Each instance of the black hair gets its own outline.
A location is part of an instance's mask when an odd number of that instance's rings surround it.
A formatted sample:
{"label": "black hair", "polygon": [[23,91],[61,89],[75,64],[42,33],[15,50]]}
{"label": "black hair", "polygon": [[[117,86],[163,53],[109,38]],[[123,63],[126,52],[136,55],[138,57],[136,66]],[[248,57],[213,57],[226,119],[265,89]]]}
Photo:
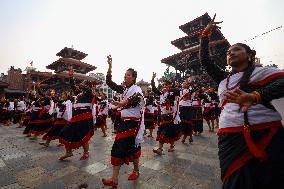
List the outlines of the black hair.
{"label": "black hair", "polygon": [[129,68],[127,71],[131,72],[132,76],[136,79],[134,79],[134,83],[136,83],[137,75],[137,70],[136,72],[133,68]]}
{"label": "black hair", "polygon": [[249,83],[250,77],[253,72],[255,68],[254,61],[253,56],[254,58],[255,52],[255,51],[251,49],[248,45],[241,43],[240,43],[235,44],[235,45],[243,47],[246,51],[248,55],[252,55],[253,57],[250,57],[248,61],[248,66],[244,71],[243,75],[240,81],[240,89],[246,92],[252,92],[253,90],[252,86],[249,86]]}

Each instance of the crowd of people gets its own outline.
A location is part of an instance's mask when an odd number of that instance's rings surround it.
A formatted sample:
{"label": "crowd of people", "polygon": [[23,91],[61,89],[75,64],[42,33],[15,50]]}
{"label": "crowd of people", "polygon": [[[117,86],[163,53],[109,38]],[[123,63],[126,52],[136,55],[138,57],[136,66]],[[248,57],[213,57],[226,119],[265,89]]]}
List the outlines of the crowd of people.
{"label": "crowd of people", "polygon": [[193,144],[193,135],[199,136],[203,131],[203,120],[207,121],[210,133],[214,133],[215,127],[218,127],[218,118],[220,114],[218,96],[214,89],[210,87],[206,88],[195,88],[194,82],[190,77],[182,82],[184,83],[177,84],[170,81],[164,81],[162,86],[157,89],[154,81],[157,74],[153,73],[152,83],[152,88],[143,92],[139,86],[135,85],[136,82],[137,72],[131,68],[126,71],[123,85],[118,85],[112,81],[112,57],[108,56],[109,69],[107,73],[106,80],[107,85],[117,92],[114,99],[108,99],[104,93],[97,92],[95,84],[88,81],[84,81],[79,84],[75,84],[75,80],[70,71],[70,83],[71,89],[67,90],[63,90],[60,94],[53,89],[43,92],[40,82],[36,84],[36,92],[32,93],[27,99],[7,99],[3,98],[1,101],[1,123],[7,126],[13,123],[25,128],[23,133],[32,140],[37,140],[40,135],[43,141],[38,142],[48,148],[52,140],[58,140],[58,146],[65,146],[66,152],[58,159],[62,161],[69,157],[73,156],[73,150],[82,147],[84,153],[80,159],[84,160],[89,158],[89,142],[93,135],[95,130],[102,130],[102,137],[107,137],[107,117],[109,117],[113,124],[113,131],[116,135],[111,154],[111,162],[114,167],[113,176],[111,179],[103,179],[104,184],[116,186],[118,182],[118,176],[120,165],[125,163],[134,162],[134,171],[129,177],[130,180],[136,180],[139,175],[139,170],[138,166],[141,153],[141,144],[143,141],[143,137],[154,137],[153,132],[157,126],[157,134],[158,148],[153,148],[153,153],[159,155],[163,155],[163,144],[170,144],[169,152],[173,152],[175,143],[182,137],[181,143],[185,143],[188,136],[189,138],[189,143]]}
{"label": "crowd of people", "polygon": [[107,60],[109,66],[106,78],[107,85],[118,94],[112,99],[108,99],[105,94],[96,92],[96,84],[86,81],[76,85],[71,71],[70,73],[70,83],[71,89],[58,94],[52,88],[43,94],[39,83],[37,87],[37,92],[30,96],[28,100],[18,99],[2,99],[0,104],[1,108],[1,123],[8,125],[13,122],[25,127],[24,134],[32,140],[36,140],[40,135],[45,142],[39,144],[49,147],[51,140],[58,140],[58,144],[65,146],[66,152],[58,159],[62,161],[73,156],[73,150],[82,147],[84,152],[80,159],[85,160],[89,158],[89,142],[97,129],[101,129],[103,138],[107,136],[107,116],[112,120],[115,137],[111,152],[111,163],[113,167],[112,178],[102,178],[103,184],[117,188],[119,172],[121,165],[133,162],[134,167],[128,178],[130,180],[136,180],[139,176],[139,159],[142,150],[141,146],[144,137],[153,137],[154,128],[158,128],[156,137],[157,145],[152,151],[157,155],[163,155],[165,145],[169,144],[168,153],[175,152],[175,144],[180,140],[185,144],[188,137],[188,143],[193,144],[194,136],[198,137],[203,131],[203,120],[207,122],[209,133],[215,133],[215,128],[218,128],[219,142],[219,154],[222,181],[224,189],[250,188],[284,188],[284,131],[281,121],[281,116],[270,103],[274,99],[278,99],[284,97],[284,72],[274,68],[257,67],[254,65],[255,51],[250,49],[247,45],[240,43],[230,46],[227,55],[227,62],[232,68],[232,73],[219,69],[209,57],[209,36],[212,30],[218,27],[219,22],[215,22],[215,15],[213,19],[208,25],[201,35],[201,44],[200,57],[201,63],[207,72],[219,86],[217,93],[215,88],[209,86],[205,87],[199,87],[197,82],[190,77],[178,84],[165,79],[158,89],[155,84],[156,73],[153,73],[150,89],[143,92],[140,87],[136,85],[137,72],[131,68],[126,71],[123,84],[119,85],[112,81],[112,57],[108,55]]}

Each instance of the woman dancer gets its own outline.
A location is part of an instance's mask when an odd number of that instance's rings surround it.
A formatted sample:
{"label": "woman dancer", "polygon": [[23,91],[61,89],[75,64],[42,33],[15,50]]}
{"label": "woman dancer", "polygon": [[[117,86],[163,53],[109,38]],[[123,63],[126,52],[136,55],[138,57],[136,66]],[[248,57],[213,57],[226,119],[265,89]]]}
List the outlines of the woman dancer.
{"label": "woman dancer", "polygon": [[[73,78],[70,78],[70,84],[75,94],[77,94],[76,101],[73,106],[72,118],[69,120],[68,124],[63,127],[59,135],[59,142],[65,146],[66,151],[64,155],[59,158],[59,160],[64,160],[69,157],[73,156],[72,149],[76,149],[83,146],[84,151],[82,156],[79,160],[85,160],[89,158],[89,141],[94,133],[93,121],[92,106],[92,102],[94,97],[92,89],[95,89],[90,81],[86,81],[82,82],[79,86],[75,86],[75,82]],[[70,74],[72,77],[72,72]]]}
{"label": "woman dancer", "polygon": [[111,68],[112,70],[112,60],[111,56],[108,56],[108,61],[109,67],[106,80],[107,84],[111,89],[116,91],[122,94],[122,98],[121,101],[117,101],[111,102],[116,106],[122,108],[121,113],[121,122],[117,129],[117,133],[115,139],[111,152],[111,164],[113,165],[113,169],[112,178],[106,179],[102,179],[103,184],[108,186],[117,187],[118,183],[118,178],[119,172],[121,165],[125,164],[129,164],[129,162],[133,162],[134,168],[133,172],[128,176],[128,180],[136,180],[139,176],[139,158],[141,154],[141,147],[139,144],[140,142],[136,140],[143,138],[144,127],[140,127],[142,118],[141,113],[143,100],[143,96],[141,88],[139,86],[135,85],[137,76],[137,72],[130,67],[126,72],[124,78],[124,86],[118,85],[112,81]]}
{"label": "woman dancer", "polygon": [[180,120],[179,121],[179,116],[178,107],[179,105],[175,98],[178,98],[180,94],[180,90],[173,87],[171,82],[166,82],[164,87],[161,92],[156,88],[154,80],[156,76],[156,73],[153,73],[152,79],[151,82],[152,89],[155,94],[160,96],[160,121],[156,139],[159,143],[159,145],[158,149],[153,149],[153,152],[159,155],[162,155],[163,147],[164,143],[169,143],[170,145],[170,149],[169,147],[168,152],[173,152],[174,150],[174,145],[175,141],[179,140],[181,135],[179,126],[178,124]]}
{"label": "woman dancer", "polygon": [[254,65],[255,51],[248,46],[242,43],[238,43],[231,46],[227,52],[227,62],[232,68],[232,72],[228,74],[217,66],[212,61],[209,56],[209,36],[212,29],[221,28],[216,25],[222,22],[214,22],[216,14],[201,35],[201,49],[200,54],[201,62],[207,72],[219,85],[218,93],[222,106],[222,111],[220,116],[218,133],[219,137],[219,155],[223,185],[223,189],[255,189],[278,188],[284,188],[284,129],[281,123],[281,116],[270,103],[272,100],[284,97],[284,72],[278,69],[267,67],[257,67]]}
{"label": "woman dancer", "polygon": [[68,122],[72,117],[72,102],[68,99],[70,99],[70,96],[68,91],[63,91],[61,96],[61,100],[57,102],[56,109],[55,107],[56,113],[56,119],[53,126],[49,131],[50,132],[46,133],[43,137],[44,138],[42,139],[47,141],[44,143],[39,143],[47,147],[49,146],[51,140],[54,140],[59,139],[59,135],[62,129]]}

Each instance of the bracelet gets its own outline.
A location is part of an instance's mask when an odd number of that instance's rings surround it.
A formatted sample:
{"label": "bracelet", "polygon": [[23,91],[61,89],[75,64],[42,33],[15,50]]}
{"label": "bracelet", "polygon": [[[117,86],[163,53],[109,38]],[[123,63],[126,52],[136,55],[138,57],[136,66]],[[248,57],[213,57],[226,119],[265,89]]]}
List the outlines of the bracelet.
{"label": "bracelet", "polygon": [[261,94],[259,92],[255,91],[254,91],[250,94],[254,94],[253,95],[255,98],[255,103],[258,104],[261,102],[262,98],[261,99]]}

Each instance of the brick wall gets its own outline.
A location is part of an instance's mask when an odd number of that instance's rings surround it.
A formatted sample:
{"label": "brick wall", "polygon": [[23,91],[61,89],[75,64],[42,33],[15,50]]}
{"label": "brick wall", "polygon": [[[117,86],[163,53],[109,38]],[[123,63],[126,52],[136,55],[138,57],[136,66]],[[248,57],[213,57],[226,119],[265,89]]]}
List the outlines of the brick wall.
{"label": "brick wall", "polygon": [[9,84],[8,88],[11,89],[24,90],[23,86],[24,80],[22,73],[23,72],[19,69],[14,69],[12,66],[9,71],[8,69],[7,82]]}

